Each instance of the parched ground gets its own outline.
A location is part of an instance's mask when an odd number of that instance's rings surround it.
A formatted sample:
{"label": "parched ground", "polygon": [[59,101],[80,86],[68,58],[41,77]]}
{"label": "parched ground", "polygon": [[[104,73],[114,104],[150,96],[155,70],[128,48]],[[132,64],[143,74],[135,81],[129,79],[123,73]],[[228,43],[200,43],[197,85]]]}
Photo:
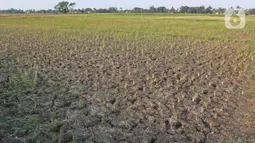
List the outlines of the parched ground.
{"label": "parched ground", "polygon": [[[254,118],[254,98],[255,66],[254,61],[255,53],[254,46],[255,19],[250,17],[246,28],[241,30],[229,30],[224,28],[224,22],[213,17],[206,20],[200,17],[198,19],[182,16],[183,18],[149,15],[142,16],[136,15],[87,15],[75,16],[68,15],[64,16],[9,16],[0,17],[0,120],[0,142],[101,142],[105,143],[120,142],[162,143],[175,142],[199,142],[203,143],[226,142],[255,142]],[[157,17],[167,17],[162,20]]]}

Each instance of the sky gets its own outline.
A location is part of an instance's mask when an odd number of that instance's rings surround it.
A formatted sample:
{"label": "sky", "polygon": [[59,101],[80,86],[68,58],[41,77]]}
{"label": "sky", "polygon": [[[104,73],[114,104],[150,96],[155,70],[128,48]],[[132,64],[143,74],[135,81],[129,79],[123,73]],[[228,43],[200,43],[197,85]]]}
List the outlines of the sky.
{"label": "sky", "polygon": [[[178,8],[183,5],[192,6],[199,6],[203,5],[208,6],[210,5],[215,8],[221,7],[226,8],[228,8],[232,6],[235,7],[238,5],[244,8],[255,8],[255,0],[89,0],[66,0],[64,1],[75,2],[76,4],[76,8],[103,8],[116,7],[120,8],[121,7],[124,9],[130,9],[136,7],[148,8],[153,5],[157,7],[158,6],[165,6],[170,9],[173,5],[173,7]],[[0,0],[0,9],[7,9],[11,8],[20,9],[37,9],[35,10],[42,9],[53,9],[56,4],[63,0]]]}

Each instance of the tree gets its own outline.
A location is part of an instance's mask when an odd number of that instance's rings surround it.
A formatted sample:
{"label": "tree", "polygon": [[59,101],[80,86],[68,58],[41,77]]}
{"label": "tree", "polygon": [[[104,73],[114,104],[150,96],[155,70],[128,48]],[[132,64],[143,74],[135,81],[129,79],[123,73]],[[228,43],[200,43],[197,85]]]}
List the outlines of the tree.
{"label": "tree", "polygon": [[70,3],[66,1],[61,1],[63,2],[60,2],[54,7],[56,11],[60,12],[61,13],[68,13],[70,9],[72,10],[75,5],[75,3]]}
{"label": "tree", "polygon": [[187,13],[189,9],[189,7],[187,6],[181,6],[179,12],[182,13]]}
{"label": "tree", "polygon": [[86,13],[90,13],[94,10],[90,8],[86,8],[85,11]]}
{"label": "tree", "polygon": [[139,7],[135,7],[133,10],[134,13],[142,13],[143,9]]}
{"label": "tree", "polygon": [[163,6],[157,8],[157,12],[162,13],[166,13],[167,12],[167,8]]}
{"label": "tree", "polygon": [[253,15],[255,14],[255,7],[254,9],[250,9],[248,12],[248,14]]}
{"label": "tree", "polygon": [[198,9],[196,13],[205,13],[205,6],[201,6],[196,9]]}
{"label": "tree", "polygon": [[42,10],[42,13],[45,14],[46,12],[46,10]]}
{"label": "tree", "polygon": [[222,7],[219,8],[214,10],[214,13],[218,14],[222,14],[227,10],[224,8],[220,8]]}
{"label": "tree", "polygon": [[153,6],[152,5],[149,9],[149,12],[154,13],[158,10]]}
{"label": "tree", "polygon": [[173,6],[170,10],[171,13],[175,13],[175,11],[176,11],[174,7]]}
{"label": "tree", "polygon": [[72,13],[74,6],[75,8],[76,3],[70,3],[69,5],[69,9],[71,10]]}
{"label": "tree", "polygon": [[205,11],[207,12],[205,13],[211,14],[213,12],[213,8],[210,6],[208,7],[207,7]]}
{"label": "tree", "polygon": [[108,11],[112,12],[110,13],[114,13],[118,12],[118,8],[116,7],[109,7]]}

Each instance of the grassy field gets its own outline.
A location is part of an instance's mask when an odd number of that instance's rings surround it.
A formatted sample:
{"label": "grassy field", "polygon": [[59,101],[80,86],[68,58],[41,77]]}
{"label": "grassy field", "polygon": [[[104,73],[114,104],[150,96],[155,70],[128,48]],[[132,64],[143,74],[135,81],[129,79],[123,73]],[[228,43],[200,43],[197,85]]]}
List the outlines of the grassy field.
{"label": "grassy field", "polygon": [[255,17],[248,16],[246,28],[238,30],[232,30],[225,28],[223,15],[195,15],[137,14],[89,14],[87,15],[0,15],[0,142],[101,142],[146,142],[150,143],[175,142],[200,142],[204,143],[219,142],[254,142],[255,130],[254,126],[255,108],[254,98],[255,76]]}

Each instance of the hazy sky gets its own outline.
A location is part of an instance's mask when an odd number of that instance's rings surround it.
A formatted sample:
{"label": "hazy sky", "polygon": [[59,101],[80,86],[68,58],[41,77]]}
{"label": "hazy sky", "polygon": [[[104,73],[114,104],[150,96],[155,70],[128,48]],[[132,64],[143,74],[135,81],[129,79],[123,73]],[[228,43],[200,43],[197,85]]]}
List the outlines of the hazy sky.
{"label": "hazy sky", "polygon": [[[137,7],[148,8],[152,5],[157,6],[165,6],[169,8],[172,6],[176,7],[175,8],[179,7],[183,5],[192,6],[198,6],[203,5],[207,6],[211,5],[213,7],[219,7],[228,8],[232,6],[235,7],[239,5],[244,8],[255,8],[255,0],[65,0],[71,2],[76,2],[77,5],[76,8],[88,8],[86,7],[95,8],[107,8],[111,6],[118,7],[122,7],[123,9]],[[54,5],[60,1],[63,1],[61,0],[0,0],[0,9],[7,9],[11,8],[22,9],[53,9]]]}

